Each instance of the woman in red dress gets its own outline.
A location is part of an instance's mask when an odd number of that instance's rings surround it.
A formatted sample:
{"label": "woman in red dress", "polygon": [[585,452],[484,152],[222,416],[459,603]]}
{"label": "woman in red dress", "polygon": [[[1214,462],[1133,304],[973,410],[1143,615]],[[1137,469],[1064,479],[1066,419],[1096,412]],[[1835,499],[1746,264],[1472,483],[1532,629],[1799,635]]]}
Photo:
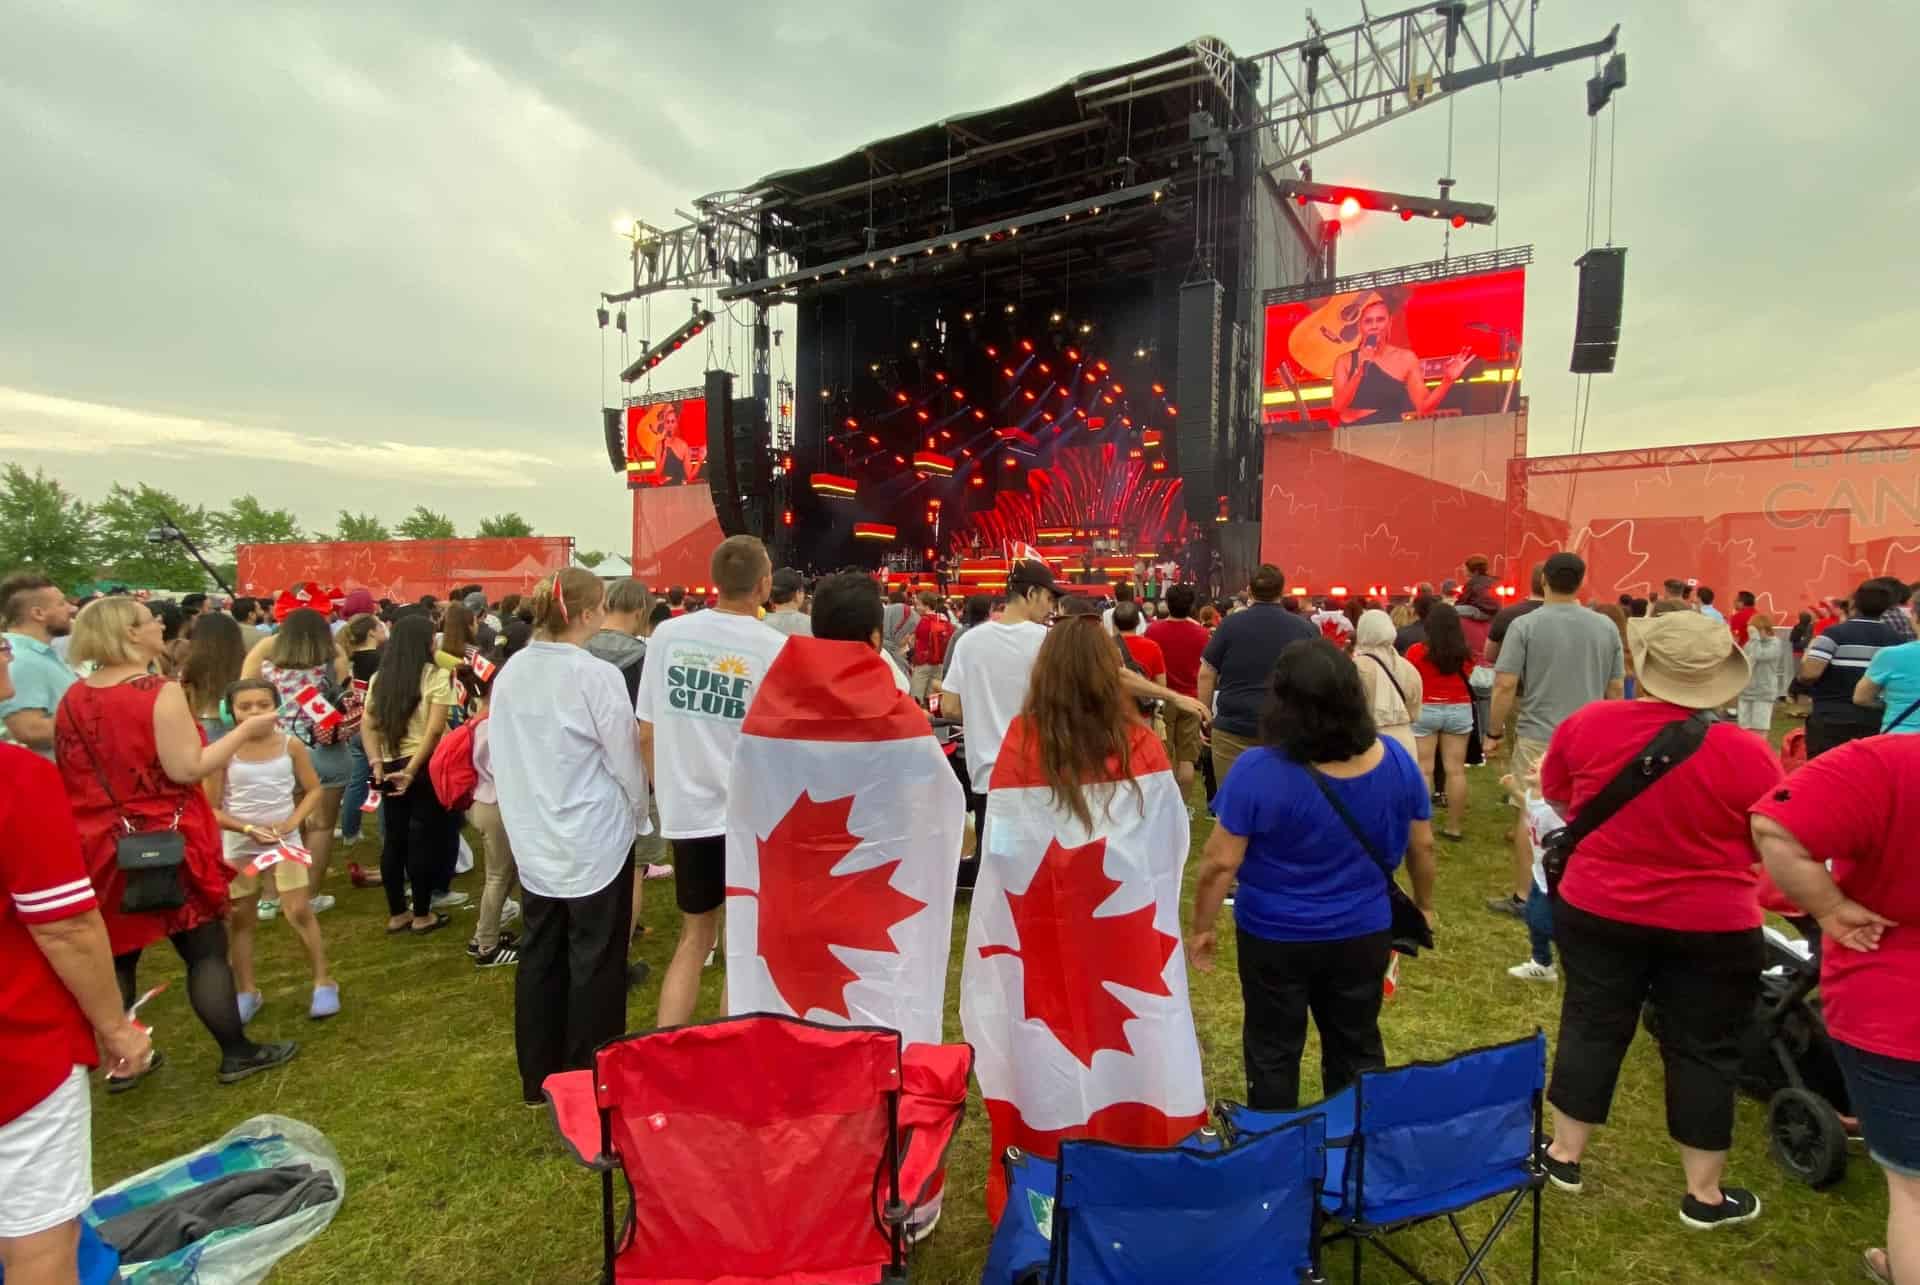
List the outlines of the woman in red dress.
{"label": "woman in red dress", "polygon": [[[193,1009],[221,1048],[219,1080],[227,1084],[287,1061],[295,1052],[294,1043],[256,1044],[245,1036],[227,956],[226,915],[231,872],[225,863],[217,824],[197,782],[226,765],[242,742],[276,733],[276,718],[261,714],[208,746],[179,685],[147,671],[165,647],[162,623],[144,604],[127,597],[106,597],[88,605],[73,622],[72,663],[97,665],[95,672],[69,689],[56,716],[56,757],[80,833],[83,856],[105,921],[122,997],[130,1007],[136,995],[136,967],[142,950],[166,936],[187,966],[187,989]],[[173,910],[124,913],[125,876],[116,863],[117,840],[126,833],[177,828],[185,838],[185,861],[179,866],[186,904]],[[109,1092],[132,1087],[141,1077],[109,1078]],[[148,1071],[162,1061],[157,1050]]]}

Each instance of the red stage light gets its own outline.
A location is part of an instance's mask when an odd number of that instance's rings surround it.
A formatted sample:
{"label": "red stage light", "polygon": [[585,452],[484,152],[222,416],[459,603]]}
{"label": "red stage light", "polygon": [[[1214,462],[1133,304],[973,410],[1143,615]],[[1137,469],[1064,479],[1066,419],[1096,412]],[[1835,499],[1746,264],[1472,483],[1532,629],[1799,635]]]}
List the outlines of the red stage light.
{"label": "red stage light", "polygon": [[1295,197],[1297,205],[1304,207],[1309,203],[1309,198],[1304,194],[1299,194]]}
{"label": "red stage light", "polygon": [[936,371],[934,377],[937,382],[946,382],[947,376],[944,372]]}
{"label": "red stage light", "polygon": [[984,421],[986,418],[986,413],[980,409],[975,409],[972,414],[976,420]]}
{"label": "red stage light", "polygon": [[943,429],[940,434],[941,439],[951,440],[952,436],[951,432]]}
{"label": "red stage light", "polygon": [[1339,205],[1339,216],[1343,219],[1350,219],[1358,215],[1361,209],[1360,202],[1353,196],[1349,195],[1342,199]]}
{"label": "red stage light", "polygon": [[1002,368],[1003,377],[1010,379],[1014,378],[1014,370],[1009,366]]}
{"label": "red stage light", "polygon": [[1051,375],[1051,370],[1048,364],[1043,362],[1038,364],[1038,369],[1041,374],[1046,375]]}
{"label": "red stage light", "polygon": [[1413,211],[1409,208],[1402,208],[1399,213],[1400,219],[1404,222],[1410,222],[1413,216]]}
{"label": "red stage light", "polygon": [[903,456],[895,453],[894,458],[897,464],[904,465],[906,462]]}
{"label": "red stage light", "polygon": [[916,416],[920,421],[925,422],[930,419],[929,413],[925,410],[916,410]]}
{"label": "red stage light", "polygon": [[1164,395],[1165,391],[1165,386],[1158,382],[1156,382],[1151,385],[1152,392],[1156,395]]}
{"label": "red stage light", "polygon": [[1029,353],[1033,352],[1034,348],[1033,343],[1029,340],[1023,338],[1020,342],[1022,350]]}
{"label": "red stage light", "polygon": [[990,345],[985,348],[986,354],[991,358],[997,358],[998,354],[997,347]]}
{"label": "red stage light", "polygon": [[984,476],[976,475],[971,480],[971,486],[978,487],[984,486],[985,482]]}
{"label": "red stage light", "polygon": [[1166,461],[1163,459],[1155,459],[1150,466],[1152,472],[1164,472],[1166,468]]}
{"label": "red stage light", "polygon": [[1330,596],[1343,598],[1347,596],[1347,587],[1343,585],[1335,585],[1330,587]]}
{"label": "red stage light", "polygon": [[1138,448],[1129,449],[1128,459],[1141,459],[1143,455],[1142,450]]}
{"label": "red stage light", "polygon": [[845,422],[847,429],[856,429],[859,427],[857,419],[850,417]]}
{"label": "red stage light", "polygon": [[928,501],[928,506],[931,510],[938,511],[942,506],[942,500],[935,498]]}
{"label": "red stage light", "polygon": [[1023,390],[1023,396],[1030,402],[1037,400],[1036,394],[1030,390]]}
{"label": "red stage light", "polygon": [[1076,363],[1081,360],[1081,353],[1076,349],[1069,349],[1065,351],[1068,359]]}
{"label": "red stage light", "polygon": [[793,526],[793,511],[789,509],[783,511],[783,525],[788,526]]}
{"label": "red stage light", "polygon": [[1016,460],[1010,455],[1003,458],[1003,465],[1007,467],[1014,467],[1016,464]]}
{"label": "red stage light", "polygon": [[1111,405],[1115,404],[1115,398],[1109,394],[1107,395],[1103,395],[1103,403],[1107,405]]}
{"label": "red stage light", "polygon": [[956,400],[964,401],[966,395],[963,389],[956,388],[952,390],[953,395]]}
{"label": "red stage light", "polygon": [[1089,384],[1094,384],[1098,382],[1097,376],[1091,372],[1087,372],[1084,376],[1085,381]]}
{"label": "red stage light", "polygon": [[1464,215],[1456,214],[1451,219],[1452,226],[1457,229],[1464,227],[1467,221]]}
{"label": "red stage light", "polygon": [[1124,387],[1119,383],[1115,382],[1111,387],[1114,394],[1124,394]]}
{"label": "red stage light", "polygon": [[1177,418],[1179,413],[1177,407],[1170,405],[1166,408],[1168,416]]}
{"label": "red stage light", "polygon": [[869,434],[868,436],[868,440],[872,445],[876,447],[880,445],[880,440],[877,436]]}
{"label": "red stage light", "polygon": [[905,404],[910,400],[908,396],[905,392],[898,392],[895,399],[901,404]]}

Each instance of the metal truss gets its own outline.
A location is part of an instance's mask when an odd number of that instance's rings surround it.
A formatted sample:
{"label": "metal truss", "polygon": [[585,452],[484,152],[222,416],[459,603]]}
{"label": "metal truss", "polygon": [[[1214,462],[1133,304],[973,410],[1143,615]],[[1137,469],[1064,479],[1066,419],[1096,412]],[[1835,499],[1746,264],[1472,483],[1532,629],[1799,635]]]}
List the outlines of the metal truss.
{"label": "metal truss", "polygon": [[1890,463],[1907,457],[1905,452],[1920,451],[1920,426],[1896,429],[1870,430],[1814,435],[1791,435],[1778,438],[1535,457],[1513,461],[1528,478],[1715,463],[1730,463],[1832,456],[1857,456],[1871,460],[1886,452]]}
{"label": "metal truss", "polygon": [[624,293],[601,295],[606,302],[619,303],[670,290],[688,288],[698,289],[768,276],[768,255],[763,248],[754,195],[746,193],[719,193],[695,201],[697,215],[680,214],[688,222],[667,231],[636,220],[631,238],[632,288]]}
{"label": "metal truss", "polygon": [[1352,274],[1329,281],[1320,281],[1270,289],[1263,294],[1262,301],[1268,305],[1308,300],[1354,291],[1436,280],[1527,265],[1533,261],[1533,246],[1521,245],[1462,256]]}
{"label": "metal truss", "polygon": [[1316,152],[1438,102],[1461,89],[1613,51],[1619,27],[1597,42],[1542,54],[1536,53],[1533,0],[1444,0],[1376,17],[1362,3],[1363,21],[1335,30],[1325,30],[1308,12],[1309,37],[1249,58],[1262,94],[1259,120],[1237,123],[1242,130],[1268,129],[1276,146],[1266,160],[1272,169],[1293,165]]}

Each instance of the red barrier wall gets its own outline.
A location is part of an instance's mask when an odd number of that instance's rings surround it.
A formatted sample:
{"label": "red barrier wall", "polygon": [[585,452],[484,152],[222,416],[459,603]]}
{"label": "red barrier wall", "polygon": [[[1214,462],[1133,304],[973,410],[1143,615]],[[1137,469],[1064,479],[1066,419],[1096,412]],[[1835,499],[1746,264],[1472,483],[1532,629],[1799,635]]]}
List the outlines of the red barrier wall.
{"label": "red barrier wall", "polygon": [[725,538],[718,521],[708,484],[696,483],[680,486],[643,488],[632,491],[633,515],[632,574],[657,594],[677,585],[704,594],[709,590],[711,557],[716,546]]}
{"label": "red barrier wall", "polygon": [[348,590],[365,586],[375,597],[407,602],[427,594],[443,599],[452,587],[478,582],[495,603],[509,593],[528,593],[536,582],[571,563],[573,540],[568,537],[336,542],[240,545],[236,550],[238,592],[252,596],[270,595],[307,581]]}

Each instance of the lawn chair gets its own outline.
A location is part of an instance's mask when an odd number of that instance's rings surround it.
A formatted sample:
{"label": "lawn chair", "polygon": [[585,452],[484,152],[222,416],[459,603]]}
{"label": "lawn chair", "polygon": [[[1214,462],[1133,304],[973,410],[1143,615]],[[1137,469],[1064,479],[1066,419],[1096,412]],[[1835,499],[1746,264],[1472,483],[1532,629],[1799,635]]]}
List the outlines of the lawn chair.
{"label": "lawn chair", "polygon": [[[879,1028],[827,1026],[781,1015],[753,1014],[624,1037],[599,1048],[594,1069],[548,1076],[544,1090],[563,1138],[583,1164],[602,1173],[603,1281],[608,1285],[691,1285],[705,1281],[863,1285],[906,1280],[908,1231],[920,1218],[913,1201],[938,1197],[946,1149],[962,1113],[972,1051],[964,1046],[910,1046],[903,1064],[899,1032]],[[614,1170],[627,1175],[628,1209],[623,1230],[615,1236]]]}
{"label": "lawn chair", "polygon": [[[1541,1116],[1546,1067],[1546,1040],[1538,1031],[1528,1039],[1463,1053],[1448,1060],[1363,1073],[1351,1087],[1317,1105],[1292,1112],[1267,1112],[1223,1102],[1218,1113],[1230,1138],[1252,1135],[1307,1116],[1324,1115],[1329,1144],[1322,1210],[1330,1230],[1323,1239],[1349,1238],[1353,1246],[1353,1281],[1360,1281],[1363,1244],[1370,1243],[1422,1285],[1434,1283],[1386,1242],[1393,1232],[1444,1217],[1467,1259],[1453,1284],[1486,1280],[1480,1265],[1532,1193],[1531,1281],[1539,1282],[1541,1263],[1541,1191],[1545,1180],[1534,1159],[1542,1140]],[[1477,1246],[1469,1242],[1456,1216],[1470,1206],[1502,1196],[1508,1196],[1492,1227]]]}
{"label": "lawn chair", "polygon": [[1057,1163],[1012,1150],[1004,1157],[1010,1194],[982,1276],[983,1285],[1182,1285],[1196,1281],[1318,1282],[1317,1208],[1327,1149],[1324,1120],[1311,1115],[1264,1133],[1244,1136],[1228,1150],[1209,1132],[1172,1148],[1139,1148],[1087,1140],[1064,1141]]}

